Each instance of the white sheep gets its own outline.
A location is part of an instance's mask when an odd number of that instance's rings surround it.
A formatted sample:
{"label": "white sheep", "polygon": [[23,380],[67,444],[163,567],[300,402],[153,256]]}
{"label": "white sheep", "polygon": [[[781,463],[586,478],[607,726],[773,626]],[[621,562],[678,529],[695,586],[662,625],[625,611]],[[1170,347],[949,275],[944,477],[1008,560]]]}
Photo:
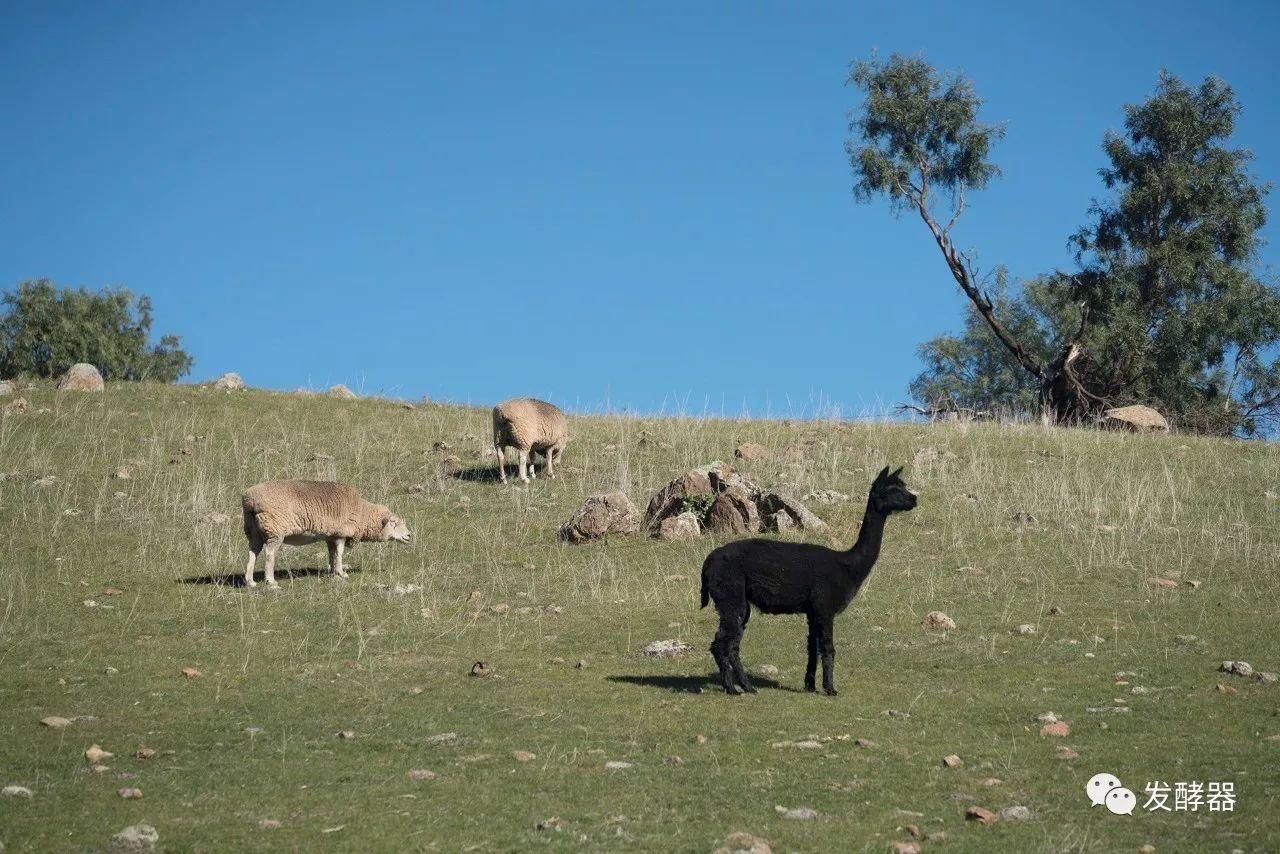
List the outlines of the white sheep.
{"label": "white sheep", "polygon": [[282,480],[261,483],[246,490],[242,496],[244,530],[249,542],[249,553],[245,576],[246,586],[255,587],[253,575],[259,552],[266,550],[265,582],[275,589],[274,565],[276,553],[282,544],[304,545],[325,539],[328,546],[330,569],[340,578],[348,577],[343,567],[343,549],[354,548],[357,542],[379,541],[410,542],[412,536],[404,521],[386,507],[363,500],[352,487],[338,482],[324,481]]}
{"label": "white sheep", "polygon": [[518,467],[520,479],[527,483],[534,472],[530,463],[530,453],[542,453],[546,461],[546,473],[550,478],[555,478],[555,466],[562,456],[568,437],[567,418],[557,406],[532,398],[515,398],[501,403],[493,408],[493,442],[498,458],[498,469],[501,481],[506,483],[505,466],[506,447],[515,447],[519,453]]}

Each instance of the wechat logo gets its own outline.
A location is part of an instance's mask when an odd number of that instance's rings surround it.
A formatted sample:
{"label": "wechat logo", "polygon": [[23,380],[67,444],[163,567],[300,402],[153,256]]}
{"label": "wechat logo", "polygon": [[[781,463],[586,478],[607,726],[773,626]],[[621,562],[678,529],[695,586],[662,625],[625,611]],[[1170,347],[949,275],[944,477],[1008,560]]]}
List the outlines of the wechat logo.
{"label": "wechat logo", "polygon": [[1104,805],[1113,815],[1131,815],[1136,807],[1136,796],[1133,791],[1124,787],[1118,777],[1109,773],[1099,773],[1090,778],[1086,786],[1086,793],[1092,806]]}

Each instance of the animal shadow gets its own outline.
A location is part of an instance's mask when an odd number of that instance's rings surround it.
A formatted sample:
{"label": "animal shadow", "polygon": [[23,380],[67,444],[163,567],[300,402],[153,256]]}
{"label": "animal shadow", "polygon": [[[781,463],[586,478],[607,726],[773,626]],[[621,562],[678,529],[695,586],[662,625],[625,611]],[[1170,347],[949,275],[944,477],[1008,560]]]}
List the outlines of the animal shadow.
{"label": "animal shadow", "polygon": [[[719,673],[714,672],[703,676],[695,675],[623,675],[606,676],[607,680],[613,682],[655,688],[676,693],[701,693],[705,691],[723,691]],[[752,681],[756,687],[798,693],[798,689],[786,686],[766,677],[752,675]]]}
{"label": "animal shadow", "polygon": [[452,475],[456,479],[467,482],[496,483],[501,481],[496,465],[491,467],[480,466],[460,470]]}
{"label": "animal shadow", "polygon": [[[224,586],[238,588],[246,586],[243,571],[224,574],[214,574],[199,576],[195,576],[178,579],[177,583],[184,584],[209,585]],[[303,578],[311,576],[332,575],[331,570],[327,567],[308,567],[310,568],[278,569],[274,572],[277,580]],[[360,568],[348,566],[343,568],[350,574],[361,572]],[[261,583],[264,577],[264,571],[259,571],[255,573],[255,580]]]}

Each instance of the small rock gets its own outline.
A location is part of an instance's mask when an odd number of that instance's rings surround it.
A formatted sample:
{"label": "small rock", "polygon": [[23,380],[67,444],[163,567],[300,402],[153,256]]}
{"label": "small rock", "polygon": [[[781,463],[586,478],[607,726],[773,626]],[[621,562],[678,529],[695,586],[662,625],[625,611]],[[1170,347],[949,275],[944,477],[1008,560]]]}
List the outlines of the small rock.
{"label": "small rock", "polygon": [[634,763],[623,761],[618,761],[608,761],[604,763],[604,768],[607,770],[624,770],[634,767]]}
{"label": "small rock", "polygon": [[535,827],[539,830],[554,830],[559,831],[567,824],[557,816],[553,816],[537,823]]}
{"label": "small rock", "polygon": [[772,849],[768,842],[764,839],[742,831],[731,833],[711,854],[772,854]]}
{"label": "small rock", "polygon": [[145,824],[139,824],[126,827],[111,838],[111,842],[114,847],[127,850],[150,850],[155,848],[159,838],[157,830],[152,826]]}
{"label": "small rock", "polygon": [[119,797],[126,800],[139,800],[143,798],[143,793],[141,789],[132,787],[126,787],[118,790]]}
{"label": "small rock", "polygon": [[1027,526],[1036,524],[1039,520],[1032,514],[1024,510],[1019,510],[1012,513],[1010,518],[1014,523]]}
{"label": "small rock", "polygon": [[180,672],[185,678],[196,678],[202,675],[198,668],[188,666],[182,668]]}
{"label": "small rock", "polygon": [[1056,758],[1063,760],[1073,760],[1079,757],[1078,751],[1066,746],[1061,746],[1056,749],[1055,754]]}
{"label": "small rock", "polygon": [[777,678],[780,674],[779,668],[771,664],[760,665],[759,671],[761,675],[770,678]]}
{"label": "small rock", "polygon": [[0,791],[0,795],[10,798],[19,798],[32,799],[33,795],[32,791],[25,787],[18,785],[6,785]]}
{"label": "small rock", "polygon": [[36,479],[32,483],[32,485],[39,488],[47,488],[53,486],[58,482],[58,478],[53,475],[46,475]]}
{"label": "small rock", "polygon": [[134,752],[133,756],[140,761],[145,761],[153,758],[156,753],[154,749],[147,747],[141,747]]}
{"label": "small rock", "polygon": [[574,668],[580,670],[586,669],[589,666],[587,660],[580,659],[575,663]]}
{"label": "small rock", "polygon": [[953,619],[943,612],[939,611],[930,611],[924,618],[922,624],[926,629],[948,631],[956,628],[956,624]]}
{"label": "small rock", "polygon": [[948,768],[957,768],[963,765],[963,761],[957,754],[950,754],[943,757],[942,762],[943,765]]}
{"label": "small rock", "polygon": [[506,603],[499,603],[490,607],[490,612],[497,614],[502,614],[507,612],[510,606]]}
{"label": "small rock", "polygon": [[913,841],[896,841],[891,843],[891,851],[895,854],[920,854],[921,850],[919,844]]}
{"label": "small rock", "polygon": [[512,753],[515,760],[522,763],[526,763],[536,759],[536,755],[534,753],[524,750],[517,750]]}
{"label": "small rock", "polygon": [[1024,821],[1034,818],[1034,814],[1028,807],[1021,805],[1011,805],[1001,809],[999,813],[999,818],[1003,820]]}
{"label": "small rock", "polygon": [[1187,634],[1180,635],[1176,635],[1174,639],[1177,644],[1186,645],[1194,644],[1198,639],[1197,635]]}
{"label": "small rock", "polygon": [[865,749],[873,749],[876,747],[876,743],[869,739],[859,737],[854,740],[854,743],[857,747]]}
{"label": "small rock", "polygon": [[240,375],[234,372],[226,372],[217,379],[213,384],[214,390],[233,391],[239,391],[243,390],[247,387]]}
{"label": "small rock", "polygon": [[676,767],[684,766],[684,760],[678,755],[674,755],[666,758],[666,764]]}
{"label": "small rock", "polygon": [[1221,671],[1248,678],[1255,672],[1253,668],[1247,661],[1224,661],[1219,668]]}
{"label": "small rock", "polygon": [[1057,606],[1053,606],[1049,609],[1048,613],[1053,616],[1064,616],[1066,612],[1061,607]]}
{"label": "small rock", "polygon": [[1158,589],[1173,589],[1177,587],[1178,583],[1175,579],[1153,577],[1146,580],[1149,585]]}
{"label": "small rock", "polygon": [[692,647],[685,642],[673,639],[653,641],[642,650],[643,654],[649,657],[662,658],[674,657],[690,651]]}
{"label": "small rock", "polygon": [[734,454],[736,458],[749,461],[767,459],[769,455],[767,449],[763,446],[754,442],[748,442],[741,445],[736,449]]}
{"label": "small rock", "polygon": [[549,614],[561,614],[565,610],[561,606],[554,604],[548,604],[543,607],[543,612]]}
{"label": "small rock", "polygon": [[674,542],[696,539],[701,536],[702,530],[698,515],[691,511],[686,511],[681,513],[662,519],[658,526],[657,534],[661,539]]}
{"label": "small rock", "polygon": [[1035,717],[1036,721],[1043,724],[1050,724],[1058,722],[1059,719],[1055,712],[1050,711],[1039,714]]}
{"label": "small rock", "polygon": [[58,390],[71,390],[93,392],[103,392],[105,387],[102,375],[95,366],[87,363],[78,363],[71,366],[58,380],[57,386]]}
{"label": "small rock", "polygon": [[1070,727],[1067,723],[1060,721],[1050,723],[1046,723],[1040,730],[1041,737],[1067,737],[1070,733]]}
{"label": "small rock", "polygon": [[706,744],[708,740],[707,736],[701,733],[697,733],[693,738],[694,742],[698,744]]}
{"label": "small rock", "polygon": [[816,819],[820,816],[815,810],[805,806],[788,808],[783,806],[775,806],[775,811],[787,819],[807,821]]}
{"label": "small rock", "polygon": [[965,819],[968,821],[975,821],[983,825],[989,825],[994,824],[998,819],[998,815],[984,808],[976,806],[970,806],[965,813]]}
{"label": "small rock", "polygon": [[435,745],[452,743],[458,741],[458,734],[454,732],[447,732],[430,736],[425,739],[425,743]]}
{"label": "small rock", "polygon": [[436,773],[427,769],[414,769],[407,772],[410,779],[419,782],[433,780],[437,777]]}
{"label": "small rock", "polygon": [[1002,785],[1003,781],[999,778],[992,777],[988,777],[980,780],[980,785],[990,788]]}
{"label": "small rock", "polygon": [[264,818],[259,820],[257,825],[260,830],[269,831],[279,829],[282,825],[280,821],[268,818]]}
{"label": "small rock", "polygon": [[113,753],[103,750],[100,746],[95,743],[90,745],[84,752],[85,759],[91,764],[99,764],[103,759],[113,757]]}
{"label": "small rock", "polygon": [[485,678],[491,675],[492,671],[491,665],[485,661],[476,661],[472,666],[470,672],[470,676],[477,678]]}
{"label": "small rock", "polygon": [[1032,636],[1037,634],[1037,629],[1035,625],[1031,624],[1020,624],[1011,630],[1011,634],[1018,636]]}
{"label": "small rock", "polygon": [[16,391],[16,384],[12,381],[8,380],[0,381],[0,396],[8,396],[14,394]]}
{"label": "small rock", "polygon": [[357,736],[356,732],[352,730],[343,730],[335,733],[335,737],[340,740],[348,741],[355,740]]}
{"label": "small rock", "polygon": [[1255,677],[1258,681],[1269,684],[1274,684],[1280,681],[1280,674],[1272,672],[1256,672]]}
{"label": "small rock", "polygon": [[1218,683],[1215,688],[1221,693],[1229,695],[1233,695],[1238,693],[1238,689],[1235,688],[1224,683]]}
{"label": "small rock", "polygon": [[1203,582],[1199,580],[1185,580],[1184,583],[1186,586],[1194,590],[1203,586]]}
{"label": "small rock", "polygon": [[609,534],[630,534],[639,531],[641,523],[639,511],[624,492],[617,490],[612,492],[591,495],[574,515],[559,528],[558,535],[561,540],[572,543],[579,543],[602,538]]}
{"label": "small rock", "polygon": [[331,386],[328,390],[328,394],[335,397],[350,399],[357,398],[356,394],[343,384],[338,384]]}
{"label": "small rock", "polygon": [[39,721],[44,726],[56,729],[64,728],[71,725],[72,721],[66,718],[58,716],[48,716]]}

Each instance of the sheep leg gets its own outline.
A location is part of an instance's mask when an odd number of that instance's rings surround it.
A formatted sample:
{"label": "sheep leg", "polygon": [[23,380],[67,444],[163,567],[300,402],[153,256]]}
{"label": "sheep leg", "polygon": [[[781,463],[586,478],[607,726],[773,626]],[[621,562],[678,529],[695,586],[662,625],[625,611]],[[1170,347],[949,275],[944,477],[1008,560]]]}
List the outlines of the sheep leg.
{"label": "sheep leg", "polygon": [[330,570],[339,578],[346,578],[348,574],[344,571],[343,564],[343,554],[345,546],[345,538],[336,538],[328,540]]}
{"label": "sheep leg", "polygon": [[816,692],[816,671],[819,647],[819,629],[816,616],[810,615],[808,619],[808,656],[804,683],[806,692]]}
{"label": "sheep leg", "polygon": [[731,613],[727,610],[720,613],[719,627],[712,643],[711,650],[719,669],[721,679],[725,692],[730,695],[737,695],[741,693],[734,683],[733,663],[731,653],[735,638],[740,637],[741,631],[739,616],[735,613]]}
{"label": "sheep leg", "polygon": [[265,573],[265,580],[269,588],[278,588],[278,584],[275,579],[274,572],[274,565],[277,551],[282,544],[282,540],[278,539],[271,539],[266,542],[265,547],[266,556]]}
{"label": "sheep leg", "polygon": [[245,585],[248,587],[255,587],[254,573],[257,557],[262,548],[262,544],[257,542],[251,542],[248,554],[248,559],[245,574]]}
{"label": "sheep leg", "polygon": [[500,482],[506,484],[505,465],[505,448],[502,444],[495,443],[494,447],[497,454],[497,465]]}
{"label": "sheep leg", "polygon": [[834,646],[833,618],[825,617],[821,621],[821,634],[819,640],[822,659],[823,681],[823,688],[825,693],[830,696],[838,695],[833,683],[835,651]]}
{"label": "sheep leg", "polygon": [[548,478],[555,479],[555,470],[554,466],[557,450],[557,446],[553,445],[547,449],[546,455],[546,473]]}
{"label": "sheep leg", "polygon": [[740,619],[738,632],[731,642],[730,653],[730,659],[736,680],[743,690],[749,693],[756,693],[756,689],[745,670],[740,658],[740,645],[746,623],[749,618],[749,606],[745,606]]}
{"label": "sheep leg", "polygon": [[527,484],[530,482],[528,471],[530,451],[521,447],[519,451],[518,468],[520,480]]}

